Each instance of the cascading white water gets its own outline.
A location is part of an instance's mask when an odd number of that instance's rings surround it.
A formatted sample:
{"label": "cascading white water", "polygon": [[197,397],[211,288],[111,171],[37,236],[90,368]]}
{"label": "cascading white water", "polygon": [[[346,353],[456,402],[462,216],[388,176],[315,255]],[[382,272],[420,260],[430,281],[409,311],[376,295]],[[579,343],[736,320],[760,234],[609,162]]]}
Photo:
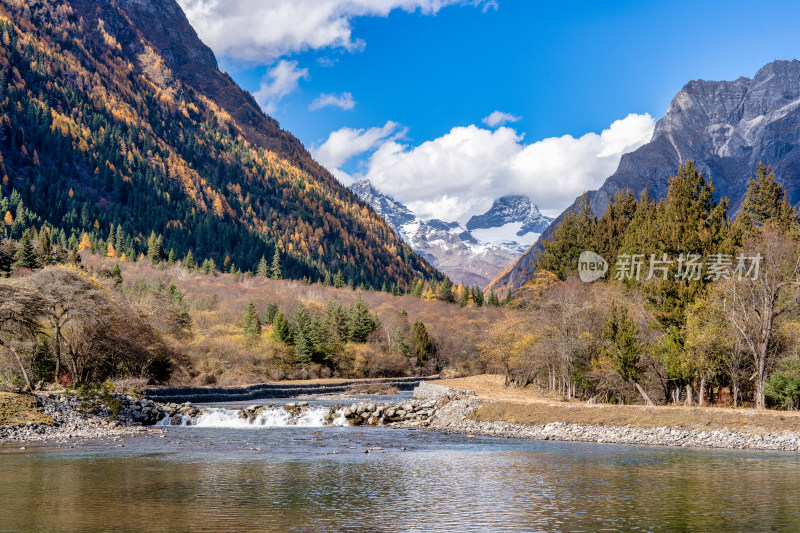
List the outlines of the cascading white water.
{"label": "cascading white water", "polygon": [[[182,416],[181,426],[191,426],[211,428],[224,428],[255,429],[267,427],[313,427],[344,426],[348,425],[343,413],[343,408],[333,412],[334,419],[330,421],[326,420],[331,413],[330,408],[323,406],[310,406],[297,413],[292,412],[281,407],[275,407],[265,408],[251,419],[240,417],[240,410],[224,408],[209,408],[197,417],[193,419],[187,415]],[[171,418],[167,416],[158,422],[156,426],[171,426]]]}

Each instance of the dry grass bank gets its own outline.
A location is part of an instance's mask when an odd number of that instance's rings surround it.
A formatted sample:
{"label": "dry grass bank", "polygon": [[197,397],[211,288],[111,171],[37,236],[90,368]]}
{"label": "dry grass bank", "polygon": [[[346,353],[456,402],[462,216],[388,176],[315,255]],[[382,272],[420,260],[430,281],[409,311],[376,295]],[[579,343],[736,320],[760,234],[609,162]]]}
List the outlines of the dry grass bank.
{"label": "dry grass bank", "polygon": [[580,402],[563,402],[545,398],[536,388],[528,387],[523,389],[507,388],[503,387],[503,376],[481,375],[436,382],[452,388],[474,390],[483,403],[481,407],[473,416],[477,421],[502,421],[530,425],[539,425],[557,422],[572,424],[606,426],[630,426],[640,428],[667,427],[683,429],[718,430],[726,428],[730,430],[753,433],[766,433],[787,431],[800,432],[800,412],[774,411],[762,411],[713,407],[684,407],[662,406],[650,407],[634,405],[591,405]]}
{"label": "dry grass bank", "polygon": [[38,406],[36,398],[29,395],[4,392],[0,392],[0,427],[10,427],[24,425],[29,422],[33,423],[50,425],[54,423],[52,419],[45,415]]}

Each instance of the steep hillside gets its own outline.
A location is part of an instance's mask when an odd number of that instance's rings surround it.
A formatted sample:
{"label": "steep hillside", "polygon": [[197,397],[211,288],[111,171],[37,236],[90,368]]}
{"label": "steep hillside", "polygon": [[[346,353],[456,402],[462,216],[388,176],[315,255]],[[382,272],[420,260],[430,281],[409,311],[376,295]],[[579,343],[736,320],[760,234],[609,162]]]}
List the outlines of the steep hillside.
{"label": "steep hillside", "polygon": [[[685,161],[692,160],[702,173],[713,178],[717,197],[729,197],[732,217],[737,212],[746,191],[748,181],[759,161],[772,166],[777,180],[783,185],[792,204],[800,202],[800,124],[800,61],[774,61],[760,69],[752,79],[743,77],[733,81],[691,81],[675,96],[666,114],[657,124],[651,141],[633,152],[623,156],[616,172],[608,178],[599,190],[587,192],[594,214],[600,216],[616,192],[630,190],[638,196],[646,187],[653,198],[660,199],[667,193],[667,178]],[[502,292],[523,285],[533,272],[530,263],[541,249],[539,243],[550,236],[553,229],[563,219],[563,213],[544,233],[538,242],[491,283],[490,287]]]}
{"label": "steep hillside", "polygon": [[442,277],[398,238],[386,222],[312,160],[300,142],[262,113],[251,96],[218,70],[213,53],[199,39],[174,0],[27,1],[23,2],[0,1],[0,114],[0,139],[2,194],[13,199],[14,232],[26,227],[54,226],[63,242],[72,246],[86,232],[94,246],[105,246],[108,235],[127,256],[144,252],[151,231],[163,236],[164,247],[182,257],[191,250],[197,259],[212,258],[220,265],[253,271],[263,255],[268,261],[278,254],[284,276],[317,280],[339,272],[351,283],[375,287],[394,282],[408,288],[414,278]]}

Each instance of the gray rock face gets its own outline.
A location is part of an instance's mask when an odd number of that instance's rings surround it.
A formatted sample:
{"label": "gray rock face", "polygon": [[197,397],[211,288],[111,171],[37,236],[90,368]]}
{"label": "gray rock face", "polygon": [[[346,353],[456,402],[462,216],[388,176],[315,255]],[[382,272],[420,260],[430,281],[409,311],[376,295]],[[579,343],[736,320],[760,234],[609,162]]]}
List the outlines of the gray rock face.
{"label": "gray rock face", "polygon": [[511,223],[521,223],[522,227],[517,233],[518,237],[530,233],[542,233],[554,219],[542,215],[529,197],[521,195],[508,195],[495,200],[491,208],[485,214],[473,216],[466,224],[468,230],[499,227]]}
{"label": "gray rock face", "polygon": [[362,180],[353,184],[350,188],[357,196],[369,204],[378,214],[382,216],[398,234],[401,226],[412,221],[417,217],[403,204],[384,194],[377,190],[369,180]]}
{"label": "gray rock face", "polygon": [[[707,176],[711,176],[717,189],[716,197],[729,197],[732,217],[738,210],[747,188],[747,183],[758,162],[772,165],[776,178],[784,187],[792,204],[800,202],[800,77],[800,61],[774,61],[760,69],[752,79],[743,77],[733,81],[691,81],[675,96],[665,116],[658,121],[651,141],[633,152],[623,156],[615,173],[607,179],[600,189],[587,193],[595,215],[601,215],[616,192],[629,189],[638,195],[647,187],[651,196],[658,199],[666,195],[669,176],[676,173],[680,164],[693,159],[696,167]],[[537,243],[504,272],[492,281],[490,287],[502,292],[521,286],[532,273],[530,262],[541,249],[541,242],[550,237],[554,228],[563,218],[563,213],[544,232]],[[564,212],[575,209],[577,202]]]}

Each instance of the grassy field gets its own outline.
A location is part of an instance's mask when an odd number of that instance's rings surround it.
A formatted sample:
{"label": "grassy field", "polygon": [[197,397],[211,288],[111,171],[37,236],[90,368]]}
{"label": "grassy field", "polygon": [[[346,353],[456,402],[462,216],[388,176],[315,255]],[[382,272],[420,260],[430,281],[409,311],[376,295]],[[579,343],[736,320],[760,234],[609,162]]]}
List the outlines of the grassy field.
{"label": "grassy field", "polygon": [[523,389],[503,387],[503,376],[489,375],[438,381],[437,383],[457,389],[474,390],[483,401],[481,408],[472,416],[479,421],[505,421],[518,424],[537,425],[559,422],[571,424],[609,426],[630,426],[640,428],[665,427],[683,429],[716,430],[726,428],[733,431],[760,433],[788,431],[800,432],[800,412],[788,411],[758,411],[751,409],[736,409],[717,407],[691,407],[620,405],[597,404],[593,405],[575,401],[571,402],[560,401],[544,396],[536,388],[528,387]]}
{"label": "grassy field", "polygon": [[53,424],[53,420],[46,416],[37,406],[37,402],[35,398],[29,395],[0,392],[0,427],[10,427],[24,425],[28,422],[42,424]]}

